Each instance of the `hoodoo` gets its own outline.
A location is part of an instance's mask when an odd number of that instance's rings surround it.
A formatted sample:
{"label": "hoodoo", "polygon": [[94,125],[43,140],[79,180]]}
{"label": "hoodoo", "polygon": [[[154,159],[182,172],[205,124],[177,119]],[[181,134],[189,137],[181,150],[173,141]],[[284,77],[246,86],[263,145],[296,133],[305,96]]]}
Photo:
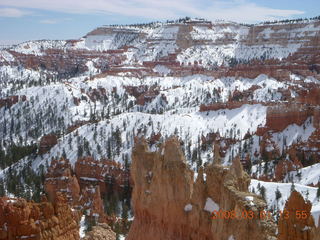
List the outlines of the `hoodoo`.
{"label": "hoodoo", "polygon": [[[179,141],[175,138],[169,138],[157,152],[150,152],[144,139],[136,139],[133,151],[131,171],[134,184],[132,198],[135,217],[128,235],[127,240],[144,240],[151,239],[158,240],[183,239],[202,240],[253,239],[276,240],[276,224],[270,219],[260,219],[259,212],[265,209],[267,203],[258,196],[248,192],[248,186],[251,178],[243,171],[240,161],[237,157],[230,168],[215,164],[209,164],[205,169],[200,168],[197,177],[189,167],[181,150]],[[228,214],[215,218],[212,214],[213,210],[234,213],[238,218],[226,219]],[[251,219],[242,213],[253,213],[255,217]]]}

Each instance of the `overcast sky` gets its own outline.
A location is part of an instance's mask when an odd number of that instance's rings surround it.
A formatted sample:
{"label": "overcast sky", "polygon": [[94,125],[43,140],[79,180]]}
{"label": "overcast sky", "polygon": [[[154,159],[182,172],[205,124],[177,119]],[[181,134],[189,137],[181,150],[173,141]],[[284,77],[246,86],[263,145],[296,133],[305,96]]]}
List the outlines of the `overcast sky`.
{"label": "overcast sky", "polygon": [[320,15],[320,7],[319,0],[209,0],[85,0],[0,0],[0,23],[1,29],[0,44],[10,44],[28,40],[43,39],[73,39],[81,37],[91,30],[101,25],[114,24],[143,23],[158,20],[160,21],[171,20],[186,16],[204,18],[210,20],[230,20],[245,23],[255,23],[267,20],[274,20],[278,19],[314,17]]}

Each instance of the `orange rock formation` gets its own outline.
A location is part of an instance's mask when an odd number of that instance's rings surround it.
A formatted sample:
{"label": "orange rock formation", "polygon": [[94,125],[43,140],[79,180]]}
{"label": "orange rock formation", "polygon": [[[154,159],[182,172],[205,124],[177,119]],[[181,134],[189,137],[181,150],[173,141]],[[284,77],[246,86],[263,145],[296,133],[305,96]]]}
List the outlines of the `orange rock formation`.
{"label": "orange rock formation", "polygon": [[79,183],[76,175],[72,171],[71,165],[67,159],[61,159],[57,160],[53,160],[46,176],[44,186],[45,190],[49,197],[49,199],[55,199],[57,194],[62,193],[66,196],[68,201],[70,205],[76,207],[77,209],[88,210],[87,215],[91,217],[95,217],[98,221],[102,222],[106,222],[106,217],[104,213],[104,209],[99,186],[96,182],[90,183],[84,181]]}
{"label": "orange rock formation", "polygon": [[46,135],[41,138],[40,143],[39,150],[39,154],[43,154],[49,151],[53,146],[57,144],[57,136],[53,134],[49,134],[51,135]]}
{"label": "orange rock formation", "polygon": [[58,160],[56,159],[52,161],[47,173],[44,184],[45,191],[48,195],[51,202],[55,197],[58,192],[64,193],[67,198],[69,203],[73,205],[77,204],[80,194],[80,187],[76,177],[72,172],[70,162],[66,159],[62,159]]}
{"label": "orange rock formation", "polygon": [[115,240],[116,238],[116,234],[111,230],[110,226],[104,223],[98,223],[95,227],[94,225],[92,231],[88,232],[84,238],[82,239],[85,240]]}
{"label": "orange rock formation", "polygon": [[67,200],[62,195],[57,194],[53,202],[48,202],[44,197],[41,203],[28,202],[23,199],[15,199],[4,197],[0,199],[0,240],[10,240],[19,239],[32,240],[36,239],[41,240],[47,240],[51,239],[60,240],[79,240],[79,213],[76,211],[73,212],[67,203]]}
{"label": "orange rock formation", "polygon": [[[312,206],[311,201],[305,201],[301,194],[296,191],[293,191],[290,196],[285,205],[284,212],[282,216],[279,221],[278,227],[279,231],[278,240],[312,240],[316,238],[312,233],[315,229],[315,225],[314,220],[310,213]],[[288,217],[284,216],[287,215]]]}
{"label": "orange rock formation", "polygon": [[189,169],[177,139],[171,137],[161,148],[158,152],[149,152],[145,140],[136,139],[136,144],[133,150],[131,172],[134,185],[132,198],[135,217],[126,240],[152,240],[183,240],[187,239],[194,240],[211,240],[244,239],[275,240],[276,225],[270,220],[250,219],[212,219],[212,210],[235,211],[238,217],[244,211],[252,211],[255,215],[267,205],[261,198],[254,194],[248,192],[248,186],[250,182],[250,178],[243,170],[238,157],[230,168],[215,164],[210,164],[204,169],[200,169],[196,181],[194,181],[194,172]]}

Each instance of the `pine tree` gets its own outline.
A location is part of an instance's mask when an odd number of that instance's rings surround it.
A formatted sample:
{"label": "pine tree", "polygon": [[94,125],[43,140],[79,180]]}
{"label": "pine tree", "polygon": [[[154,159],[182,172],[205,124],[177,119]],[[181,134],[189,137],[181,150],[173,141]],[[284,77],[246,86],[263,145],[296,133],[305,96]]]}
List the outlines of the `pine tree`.
{"label": "pine tree", "polygon": [[191,156],[192,163],[195,163],[197,159],[197,150],[195,149],[193,149],[192,154],[192,158]]}
{"label": "pine tree", "polygon": [[276,197],[277,206],[278,208],[278,203],[280,199],[282,196],[281,191],[280,193],[278,186],[275,192],[275,199]]}
{"label": "pine tree", "polygon": [[122,203],[122,209],[121,218],[124,220],[128,220],[128,210],[129,210],[127,205],[123,202]]}
{"label": "pine tree", "polygon": [[67,157],[64,147],[63,149],[62,156],[65,160]]}
{"label": "pine tree", "polygon": [[199,169],[202,165],[202,162],[201,155],[199,152],[198,156],[196,164],[197,164],[197,172]]}
{"label": "pine tree", "polygon": [[266,195],[265,197],[266,191],[266,190],[264,186],[261,186],[260,189],[260,194],[263,199],[266,200]]}
{"label": "pine tree", "polygon": [[281,191],[280,193],[278,186],[275,193],[275,194],[276,199],[277,203],[282,196]]}
{"label": "pine tree", "polygon": [[110,159],[112,158],[111,146],[111,142],[108,138],[107,147],[107,158]]}
{"label": "pine tree", "polygon": [[292,182],[290,192],[291,190],[291,194],[295,189],[295,185],[294,182]]}
{"label": "pine tree", "polygon": [[71,133],[68,138],[69,149],[72,150],[72,142]]}
{"label": "pine tree", "polygon": [[91,217],[87,217],[86,215],[85,221],[86,229],[85,231],[87,232],[92,231],[92,227],[96,225],[95,219]]}
{"label": "pine tree", "polygon": [[97,151],[100,156],[102,152],[100,144],[98,142],[97,147]]}
{"label": "pine tree", "polygon": [[319,184],[317,191],[317,195],[316,195],[319,201],[320,197],[320,186]]}
{"label": "pine tree", "polygon": [[78,158],[81,158],[83,155],[83,148],[81,144],[79,144],[78,147],[78,154],[77,152]]}
{"label": "pine tree", "polygon": [[0,197],[3,197],[5,194],[4,183],[2,179],[0,179]]}

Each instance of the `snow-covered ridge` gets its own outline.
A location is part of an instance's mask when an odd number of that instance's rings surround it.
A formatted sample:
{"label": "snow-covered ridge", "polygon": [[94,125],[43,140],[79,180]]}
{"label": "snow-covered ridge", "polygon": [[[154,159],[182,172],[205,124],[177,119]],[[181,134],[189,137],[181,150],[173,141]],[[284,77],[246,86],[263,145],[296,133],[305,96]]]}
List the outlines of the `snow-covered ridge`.
{"label": "snow-covered ridge", "polygon": [[[294,53],[305,44],[305,39],[316,36],[320,32],[320,27],[316,21],[307,23],[294,24],[289,28],[274,27],[273,25],[259,26],[249,26],[228,22],[209,22],[202,20],[189,20],[184,22],[164,23],[155,23],[150,25],[132,26],[104,26],[96,29],[89,33],[81,39],[69,41],[55,41],[51,40],[31,41],[12,46],[10,50],[25,54],[43,55],[45,49],[71,49],[75,50],[80,49],[100,51],[114,50],[129,46],[133,48],[123,53],[127,58],[125,63],[130,65],[134,63],[142,64],[145,61],[156,61],[171,54],[178,54],[177,59],[180,63],[188,64],[201,61],[203,66],[207,68],[216,66],[232,64],[235,61],[249,61],[255,59],[284,59]],[[190,40],[194,40],[192,46],[183,43]]]}
{"label": "snow-covered ridge", "polygon": [[[274,209],[277,211],[283,210],[286,201],[289,197],[291,193],[292,187],[297,191],[307,200],[311,201],[312,205],[311,213],[313,216],[317,227],[320,214],[320,202],[318,197],[317,199],[317,188],[313,187],[309,187],[304,185],[298,184],[292,185],[292,183],[265,182],[252,179],[249,189],[254,192],[259,194],[259,186],[265,188],[265,197],[269,210]],[[275,195],[275,194],[278,188],[281,194],[281,198],[277,201]]]}
{"label": "snow-covered ridge", "polygon": [[[86,139],[91,150],[91,154],[97,159],[107,156],[107,146],[108,138],[111,137],[113,131],[118,128],[122,132],[121,137],[123,146],[120,150],[119,154],[115,154],[113,159],[122,163],[125,153],[130,157],[134,141],[133,137],[143,131],[143,137],[148,138],[155,133],[159,133],[165,138],[174,135],[178,135],[180,139],[192,143],[192,148],[197,145],[198,139],[201,135],[205,135],[210,132],[215,132],[219,131],[223,135],[227,135],[227,130],[232,128],[234,132],[239,132],[239,138],[243,137],[248,132],[254,133],[259,125],[264,125],[265,121],[266,108],[260,105],[245,105],[239,109],[229,110],[224,110],[213,112],[208,115],[205,113],[199,113],[196,108],[185,113],[183,112],[176,114],[169,112],[161,115],[155,114],[137,113],[124,113],[114,117],[109,121],[102,121],[95,125],[86,125],[80,128],[76,131],[80,139]],[[47,154],[42,157],[37,157],[33,164],[35,169],[38,169],[40,165],[45,163],[44,159],[51,159],[51,157],[56,157],[62,155],[62,149],[66,150],[67,157],[72,165],[74,165],[78,157],[77,153],[78,149],[74,148],[70,149],[70,145],[76,146],[76,138],[74,138],[74,133],[70,133],[58,142]],[[96,131],[100,137],[94,137]],[[70,137],[72,142],[68,143]],[[98,150],[101,146],[105,146],[99,150]]]}
{"label": "snow-covered ridge", "polygon": [[66,41],[62,40],[37,40],[35,41],[28,41],[20,44],[14,45],[14,46],[10,48],[10,50],[25,54],[31,54],[39,56],[44,54],[44,50],[49,49],[62,49],[65,47]]}
{"label": "snow-covered ridge", "polygon": [[288,174],[286,178],[287,179],[291,179],[294,181],[293,182],[306,185],[311,185],[309,184],[317,185],[320,180],[320,163],[318,163],[308,167],[302,168],[297,171],[293,171],[289,173]]}
{"label": "snow-covered ridge", "polygon": [[14,56],[7,51],[5,50],[0,50],[0,62],[13,62],[15,60]]}

